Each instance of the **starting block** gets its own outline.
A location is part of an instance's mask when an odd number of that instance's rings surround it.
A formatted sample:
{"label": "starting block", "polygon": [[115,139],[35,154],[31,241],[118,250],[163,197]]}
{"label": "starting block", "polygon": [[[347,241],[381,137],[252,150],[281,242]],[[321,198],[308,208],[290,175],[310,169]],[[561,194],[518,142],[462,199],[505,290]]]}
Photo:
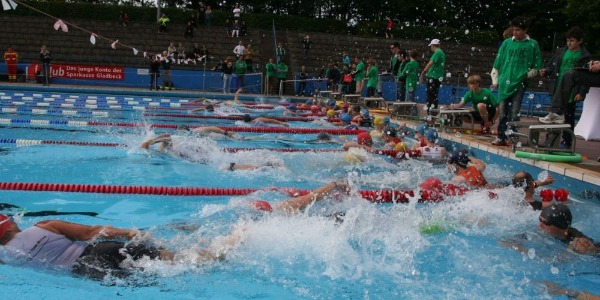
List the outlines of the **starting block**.
{"label": "starting block", "polygon": [[331,98],[332,99],[336,101],[342,100],[342,97],[341,93],[337,92],[333,92],[330,94]]}
{"label": "starting block", "polygon": [[393,102],[395,103],[391,103],[390,116],[398,118],[399,117],[414,117],[418,116],[417,102]]}
{"label": "starting block", "polygon": [[387,102],[386,100],[380,97],[364,97],[363,100],[364,105],[369,108],[379,108],[388,111],[388,107]]}
{"label": "starting block", "polygon": [[344,96],[343,94],[343,99],[346,103],[351,104],[360,104],[361,95],[357,94],[345,94]]}
{"label": "starting block", "polygon": [[439,123],[440,127],[444,130],[449,129],[462,128],[463,124],[463,117],[467,116],[471,122],[471,132],[475,131],[474,130],[474,120],[471,113],[474,111],[470,108],[464,109],[455,109],[439,108],[437,109],[432,109],[429,111],[438,114],[434,117]]}
{"label": "starting block", "polygon": [[[529,146],[533,149],[536,154],[538,151],[551,152],[567,152],[574,154],[575,151],[576,137],[569,124],[547,124],[536,122],[508,122],[509,129],[513,128],[513,132],[507,132],[507,136],[511,139],[512,149],[514,153],[519,143],[523,146]],[[570,134],[572,142],[570,148],[560,148],[560,137],[564,134]],[[526,144],[524,145],[520,140],[521,136],[526,139]],[[541,134],[546,133],[545,137]]]}
{"label": "starting block", "polygon": [[320,96],[324,98],[330,98],[332,93],[334,92],[330,90],[320,91]]}

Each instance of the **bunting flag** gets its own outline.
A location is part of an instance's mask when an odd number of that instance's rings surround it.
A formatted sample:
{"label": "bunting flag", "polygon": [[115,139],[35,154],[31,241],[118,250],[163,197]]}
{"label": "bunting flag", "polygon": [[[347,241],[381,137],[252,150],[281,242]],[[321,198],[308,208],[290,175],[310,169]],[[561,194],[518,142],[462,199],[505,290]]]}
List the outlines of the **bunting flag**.
{"label": "bunting flag", "polygon": [[134,55],[136,55],[137,57],[138,52],[139,51],[135,48],[132,48]]}
{"label": "bunting flag", "polygon": [[143,52],[143,57],[145,58],[149,57],[147,55],[147,52]]}
{"label": "bunting flag", "polygon": [[94,45],[96,44],[96,37],[95,33],[92,33],[90,37],[90,43]]}
{"label": "bunting flag", "polygon": [[1,3],[2,1],[3,10],[16,10],[17,4],[12,0],[2,0]]}
{"label": "bunting flag", "polygon": [[111,47],[112,49],[116,49],[116,46],[119,41],[117,40],[115,41],[111,44]]}
{"label": "bunting flag", "polygon": [[68,32],[68,28],[66,24],[60,19],[59,19],[55,22],[54,27],[54,29],[57,30],[60,28],[64,33]]}

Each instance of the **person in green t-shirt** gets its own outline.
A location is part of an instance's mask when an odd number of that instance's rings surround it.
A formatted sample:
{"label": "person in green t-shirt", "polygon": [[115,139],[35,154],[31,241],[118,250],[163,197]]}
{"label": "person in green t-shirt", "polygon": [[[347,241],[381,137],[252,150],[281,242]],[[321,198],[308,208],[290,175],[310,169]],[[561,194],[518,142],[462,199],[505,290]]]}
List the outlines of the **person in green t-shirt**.
{"label": "person in green t-shirt", "polygon": [[523,96],[527,88],[529,79],[537,75],[538,71],[542,66],[542,60],[541,51],[537,41],[529,37],[527,33],[528,25],[528,20],[520,16],[511,20],[511,26],[513,30],[513,37],[504,40],[497,54],[491,74],[492,78],[493,87],[498,89],[498,99],[501,104],[501,112],[502,112],[498,126],[498,135],[491,145],[504,146],[508,145],[507,140],[506,131],[508,128],[507,123],[513,121],[519,121],[520,117],[520,110]]}
{"label": "person in green t-shirt", "polygon": [[[583,45],[584,31],[580,28],[576,26],[569,29],[566,33],[566,46],[557,50],[545,68],[539,70],[541,76],[546,76],[550,77],[552,84],[550,90],[550,94],[557,98],[560,93],[556,88],[561,81],[565,73],[575,68],[587,68],[591,59],[591,54]],[[567,123],[571,125],[571,130],[574,130],[575,118],[576,102],[584,100],[586,95],[589,90],[589,86],[581,85],[575,88],[566,101],[563,106],[562,101],[552,103],[551,111],[547,116],[539,118],[539,121],[543,123]],[[563,134],[560,146],[569,149],[572,143],[571,135],[566,132]]]}
{"label": "person in green t-shirt", "polygon": [[234,72],[236,75],[236,89],[243,89],[245,85],[244,80],[245,74],[247,70],[247,65],[245,61],[244,60],[243,56],[239,56],[237,61],[235,62],[234,67]]}
{"label": "person in green t-shirt", "polygon": [[353,74],[356,85],[355,93],[361,95],[364,87],[365,70],[365,66],[364,63],[361,58],[357,55],[355,58],[356,67],[354,71],[351,73]]}
{"label": "person in green t-shirt", "polygon": [[405,81],[405,87],[406,93],[405,98],[404,96],[405,101],[414,102],[417,89],[418,85],[418,71],[419,65],[417,60],[419,53],[416,49],[412,49],[409,53],[410,60],[402,69],[398,71],[398,78],[402,77]]}
{"label": "person in green t-shirt", "polygon": [[369,58],[367,62],[368,63],[367,74],[368,81],[367,82],[367,97],[371,97],[375,95],[377,87],[378,81],[378,66],[376,60],[373,58]]}
{"label": "person in green t-shirt", "polygon": [[282,95],[285,93],[285,85],[284,81],[286,80],[288,70],[288,66],[286,65],[284,61],[280,61],[281,62],[277,65],[278,89],[280,89],[279,94]]}
{"label": "person in green t-shirt", "polygon": [[446,57],[440,46],[440,39],[432,39],[429,45],[433,53],[429,61],[420,75],[427,78],[427,112],[432,109],[437,109],[439,100],[438,96],[441,83],[444,77]]}
{"label": "person in green t-shirt", "polygon": [[450,104],[449,109],[462,108],[467,103],[472,103],[473,110],[472,114],[473,120],[481,123],[482,131],[483,134],[489,134],[492,121],[495,117],[498,103],[495,97],[489,89],[480,87],[481,81],[481,77],[475,74],[468,77],[467,80],[469,91],[466,93],[458,104]]}
{"label": "person in green t-shirt", "polygon": [[266,95],[271,95],[273,91],[273,87],[276,81],[276,68],[278,66],[274,63],[274,59],[273,58],[269,58],[268,62],[265,66],[265,75],[266,79],[265,84],[265,91]]}

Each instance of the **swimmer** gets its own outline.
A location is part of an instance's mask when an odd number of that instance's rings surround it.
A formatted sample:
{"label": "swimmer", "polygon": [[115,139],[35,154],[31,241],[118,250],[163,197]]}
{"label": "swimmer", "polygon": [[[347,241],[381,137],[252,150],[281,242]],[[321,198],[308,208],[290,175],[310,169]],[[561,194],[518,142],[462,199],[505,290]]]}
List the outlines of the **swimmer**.
{"label": "swimmer", "polygon": [[547,288],[549,294],[560,295],[566,295],[569,299],[586,300],[600,300],[600,295],[591,294],[591,293],[567,289],[561,287],[555,283],[549,282],[542,282]]}
{"label": "swimmer", "polygon": [[199,111],[214,112],[215,110],[215,108],[213,104],[207,104],[206,106],[197,108],[191,110],[190,113],[194,113]]}
{"label": "swimmer", "polygon": [[397,137],[397,130],[391,127],[387,126],[383,128],[382,140],[384,143],[383,149],[386,150],[391,150],[395,149],[397,144],[401,144],[402,140],[401,139]]}
{"label": "swimmer", "polygon": [[297,106],[295,104],[291,104],[283,111],[283,115],[286,116],[296,116],[297,114]]}
{"label": "swimmer", "polygon": [[569,249],[570,249],[577,253],[596,256],[600,254],[600,244],[585,235],[575,228],[571,227],[572,217],[571,211],[567,205],[560,203],[543,208],[539,218],[541,229],[555,238],[568,245]]}
{"label": "swimmer", "polygon": [[546,179],[542,180],[534,180],[531,174],[524,171],[520,171],[515,173],[512,179],[512,186],[519,188],[523,188],[525,192],[524,200],[531,205],[534,210],[541,210],[545,207],[550,206],[552,203],[549,201],[536,201],[533,197],[536,188],[542,186],[551,184],[555,181],[554,177],[549,174]]}
{"label": "swimmer", "polygon": [[371,137],[375,140],[381,140],[381,138],[383,134],[383,128],[385,127],[384,118],[385,117],[380,116],[376,116],[373,122],[375,128],[370,132]]}
{"label": "swimmer", "polygon": [[413,144],[413,149],[415,150],[421,147],[423,147],[427,146],[427,142],[424,135],[425,131],[428,127],[427,123],[422,123],[418,124],[414,132],[414,136],[415,138],[418,142]]}
{"label": "swimmer", "polygon": [[244,122],[246,123],[250,123],[255,126],[260,127],[264,127],[268,125],[266,124],[272,124],[284,127],[288,127],[290,126],[287,122],[269,118],[263,117],[252,117],[248,114],[246,114],[242,116]]}
{"label": "swimmer", "polygon": [[[148,150],[151,145],[158,144],[160,143],[159,151],[164,151],[172,147],[173,140],[171,134],[162,134],[154,138],[149,139],[141,144],[141,148]],[[223,135],[227,137],[238,139],[244,139],[240,136],[237,133],[221,129],[221,128],[213,126],[209,126],[207,127],[197,127],[192,130],[193,133],[203,134],[207,134],[214,133]],[[190,131],[189,127],[185,125],[178,125],[176,130],[181,131]]]}
{"label": "swimmer", "polygon": [[422,158],[429,160],[440,160],[444,159],[447,155],[447,151],[444,147],[437,144],[438,136],[438,131],[434,128],[430,128],[423,131],[423,136],[426,142],[426,146],[416,148],[416,150],[419,150]]}
{"label": "swimmer", "polygon": [[341,193],[347,195],[350,191],[350,190],[346,182],[340,181],[336,182],[332,182],[311,191],[310,193],[287,200],[279,202],[272,206],[267,202],[260,200],[254,202],[253,204],[256,209],[267,211],[279,211],[288,214],[294,214],[298,213],[313,203],[324,199],[327,197],[331,197]]}
{"label": "swimmer", "polygon": [[[136,260],[146,257],[157,260],[170,261],[176,260],[179,254],[151,244],[153,237],[138,230],[116,228],[109,225],[103,226],[92,226],[67,222],[58,220],[45,220],[23,230],[10,218],[0,213],[0,244],[4,249],[4,256],[20,264],[26,259],[28,266],[41,267],[45,266],[67,270],[76,275],[98,280],[102,280],[106,275],[114,275],[120,277],[124,277],[132,273],[132,267],[125,267],[121,263],[130,257]],[[207,248],[198,252],[198,258],[197,263],[206,263],[224,258],[228,250],[232,248],[238,241],[239,235],[235,233],[225,238],[217,239]],[[4,261],[8,263],[13,261]]]}
{"label": "swimmer", "polygon": [[373,141],[369,133],[365,132],[361,132],[361,133],[357,135],[357,141],[355,142],[348,142],[346,143],[342,146],[344,150],[348,150],[351,148],[360,148],[364,149],[368,151],[373,151]]}
{"label": "swimmer", "polygon": [[468,157],[467,154],[462,151],[455,151],[447,158],[447,164],[448,172],[457,175],[452,179],[452,183],[457,184],[464,184],[470,187],[479,188],[488,186],[487,181],[483,175],[483,172],[487,166],[482,161],[473,157]]}
{"label": "swimmer", "polygon": [[372,127],[372,121],[370,117],[369,110],[365,108],[361,110],[360,114],[353,117],[352,119],[352,123],[358,126],[365,127]]}

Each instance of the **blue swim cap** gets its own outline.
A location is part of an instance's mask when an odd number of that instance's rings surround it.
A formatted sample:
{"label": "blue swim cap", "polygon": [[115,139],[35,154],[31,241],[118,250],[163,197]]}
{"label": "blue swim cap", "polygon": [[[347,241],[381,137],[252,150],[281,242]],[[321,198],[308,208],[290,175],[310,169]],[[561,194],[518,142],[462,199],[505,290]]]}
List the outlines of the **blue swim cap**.
{"label": "blue swim cap", "polygon": [[311,101],[310,99],[306,101],[305,104],[310,105],[312,105],[313,101],[312,103],[312,99]]}
{"label": "blue swim cap", "polygon": [[348,113],[343,113],[345,114],[342,114],[340,118],[342,121],[342,122],[346,123],[350,123],[352,118],[351,117]]}
{"label": "blue swim cap", "polygon": [[384,117],[383,120],[383,124],[388,125],[389,125],[391,121],[389,117]]}
{"label": "blue swim cap", "polygon": [[365,116],[369,116],[369,110],[365,108],[366,109],[362,109],[361,114],[361,115]]}
{"label": "blue swim cap", "polygon": [[334,100],[330,99],[328,101],[327,99],[326,105],[331,106],[333,107],[335,104]]}
{"label": "blue swim cap", "polygon": [[438,134],[437,130],[433,128],[428,128],[430,129],[425,130],[423,135],[425,136],[426,140],[433,141],[434,141],[438,138]]}
{"label": "blue swim cap", "polygon": [[289,105],[288,109],[291,110],[296,110],[297,108],[295,104],[290,104],[292,105]]}
{"label": "blue swim cap", "polygon": [[427,123],[420,123],[416,128],[416,132],[421,133],[419,134],[424,135],[425,130],[429,127],[428,126]]}

